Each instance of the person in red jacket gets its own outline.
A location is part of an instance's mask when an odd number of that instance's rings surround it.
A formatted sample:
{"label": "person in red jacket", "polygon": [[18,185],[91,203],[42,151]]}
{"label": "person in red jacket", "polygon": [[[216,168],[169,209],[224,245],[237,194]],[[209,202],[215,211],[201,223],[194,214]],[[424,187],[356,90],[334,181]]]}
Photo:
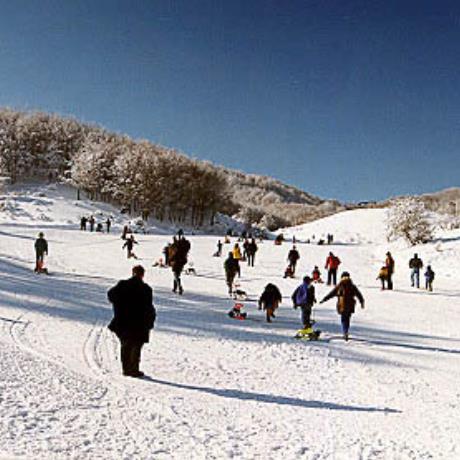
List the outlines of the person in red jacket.
{"label": "person in red jacket", "polygon": [[337,270],[341,262],[340,259],[331,252],[330,252],[325,265],[325,269],[328,270],[328,274],[327,285],[331,285],[332,283],[335,287],[337,284]]}

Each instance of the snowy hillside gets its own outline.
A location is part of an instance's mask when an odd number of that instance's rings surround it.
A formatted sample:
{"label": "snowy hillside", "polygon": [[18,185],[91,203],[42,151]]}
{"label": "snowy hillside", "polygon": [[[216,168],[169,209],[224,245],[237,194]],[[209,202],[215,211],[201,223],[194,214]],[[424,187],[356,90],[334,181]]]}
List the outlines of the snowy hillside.
{"label": "snowy hillside", "polygon": [[[0,374],[2,417],[0,421],[0,458],[39,459],[319,459],[342,460],[413,459],[460,459],[460,367],[457,360],[460,354],[460,295],[459,280],[460,231],[441,232],[433,243],[413,249],[398,242],[386,245],[384,209],[349,211],[282,232],[303,241],[334,233],[334,246],[299,243],[298,279],[282,279],[290,242],[277,247],[269,240],[260,244],[254,269],[242,264],[241,288],[248,292],[250,300],[243,302],[250,318],[246,321],[231,320],[226,314],[233,304],[226,294],[222,258],[214,258],[217,236],[188,236],[192,244],[191,259],[198,276],[183,276],[185,294],[180,297],[171,293],[172,277],[170,270],[151,267],[169,238],[166,228],[157,228],[155,234],[136,235],[140,244],[134,248],[147,270],[146,281],[153,286],[158,319],[149,344],[144,347],[141,366],[147,377],[136,379],[121,376],[118,341],[106,327],[113,314],[105,293],[117,280],[128,277],[133,262],[126,259],[119,234],[125,218],[109,206],[76,200],[70,190],[43,187],[39,189],[13,190],[0,197]],[[317,342],[296,341],[293,336],[300,326],[299,311],[292,308],[290,296],[303,274],[310,273],[315,264],[322,270],[329,250],[337,254],[366,298],[366,308],[353,316],[350,342],[343,342],[334,301],[316,306],[314,315],[324,338]],[[433,293],[410,288],[408,260],[415,251],[437,272]],[[283,295],[283,303],[272,324],[267,324],[255,301],[268,281],[278,285]],[[47,264],[51,276],[35,275],[33,245],[38,232],[43,230],[51,248]],[[396,259],[395,292],[380,291],[376,275],[389,249]],[[79,231],[80,215],[93,214],[101,221],[111,214],[114,218],[113,234]],[[318,301],[330,290],[324,284],[316,286]]]}

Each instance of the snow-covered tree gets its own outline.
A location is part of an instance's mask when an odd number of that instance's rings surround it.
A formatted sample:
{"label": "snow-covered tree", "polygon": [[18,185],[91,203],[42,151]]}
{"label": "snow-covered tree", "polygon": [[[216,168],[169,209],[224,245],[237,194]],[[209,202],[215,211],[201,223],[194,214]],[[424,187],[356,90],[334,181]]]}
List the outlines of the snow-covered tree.
{"label": "snow-covered tree", "polygon": [[432,238],[433,234],[433,228],[430,222],[423,201],[413,197],[409,197],[397,201],[389,208],[387,220],[387,237],[389,241],[402,237],[412,245],[429,242]]}

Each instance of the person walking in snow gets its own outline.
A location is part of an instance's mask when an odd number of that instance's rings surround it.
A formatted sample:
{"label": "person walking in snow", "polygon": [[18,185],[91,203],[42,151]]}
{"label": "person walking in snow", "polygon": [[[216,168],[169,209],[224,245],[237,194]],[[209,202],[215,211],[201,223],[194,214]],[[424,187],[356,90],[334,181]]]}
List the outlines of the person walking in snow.
{"label": "person walking in snow", "polygon": [[116,334],[121,344],[121,358],[123,375],[133,377],[141,377],[145,374],[139,369],[141,354],[141,350],[144,344],[149,342],[150,330],[154,329],[154,324],[156,317],[156,313],[153,301],[153,296],[151,287],[144,282],[145,269],[140,265],[132,268],[132,277],[127,280],[123,280],[118,283],[108,291],[108,298],[113,306],[114,317],[108,326],[109,329]]}
{"label": "person walking in snow", "polygon": [[295,245],[293,245],[291,250],[289,251],[287,261],[288,259],[290,271],[292,274],[292,278],[295,274],[296,266],[299,259],[300,259],[300,255]]}
{"label": "person walking in snow", "polygon": [[254,238],[253,237],[249,243],[248,243],[246,251],[247,253],[248,266],[254,267],[255,255],[258,249],[257,243],[256,242]]}
{"label": "person walking in snow", "polygon": [[128,259],[133,258],[137,259],[137,257],[134,253],[133,250],[134,244],[138,244],[138,242],[134,240],[134,235],[131,235],[130,238],[127,239],[122,247],[122,249],[127,248],[127,257]]}
{"label": "person walking in snow", "polygon": [[420,271],[423,267],[423,261],[419,258],[417,253],[415,253],[413,258],[409,260],[409,267],[411,270],[411,285],[412,287],[417,286],[415,287],[420,288]]}
{"label": "person walking in snow", "polygon": [[387,276],[386,281],[387,279],[387,287],[388,291],[393,289],[393,284],[392,277],[394,272],[395,262],[390,252],[389,251],[386,253],[385,266],[387,270]]}
{"label": "person walking in snow", "polygon": [[433,287],[432,284],[434,280],[435,276],[435,274],[431,267],[431,265],[428,265],[425,272],[424,277],[425,275],[425,287],[428,291],[432,292],[433,291]]}
{"label": "person walking in snow", "polygon": [[87,227],[87,222],[88,220],[86,216],[82,216],[80,222],[80,230],[85,231],[86,231]]}
{"label": "person walking in snow", "polygon": [[37,273],[41,273],[43,271],[44,263],[44,258],[45,254],[48,255],[48,245],[47,241],[44,237],[44,233],[40,231],[34,245],[36,257],[36,263],[34,271]]}
{"label": "person walking in snow", "polygon": [[226,278],[226,282],[228,287],[228,292],[231,296],[233,292],[233,283],[236,276],[240,269],[238,260],[234,259],[233,252],[228,252],[228,258],[225,260],[224,265],[225,274]]}
{"label": "person walking in snow", "polygon": [[300,307],[301,311],[301,319],[304,330],[311,327],[311,317],[312,309],[316,301],[315,293],[315,289],[313,285],[309,276],[305,276],[301,285],[296,288],[291,297],[293,304],[293,308],[296,309]]}
{"label": "person walking in snow", "polygon": [[110,233],[111,225],[111,219],[108,217],[106,221],[106,229],[107,233]]}
{"label": "person walking in snow", "polygon": [[341,321],[344,339],[348,342],[351,317],[355,310],[356,299],[357,297],[363,310],[364,308],[364,299],[360,291],[352,281],[349,272],[343,272],[339,284],[327,295],[321,300],[321,304],[336,296],[337,298],[337,312],[341,317]]}
{"label": "person walking in snow", "polygon": [[91,215],[90,219],[89,217],[90,231],[93,232],[94,230],[95,224],[95,220],[94,216]]}
{"label": "person walking in snow", "polygon": [[337,285],[337,272],[338,268],[341,263],[340,259],[331,252],[330,252],[328,257],[326,261],[325,268],[328,272],[327,285],[329,285],[333,284],[334,286]]}
{"label": "person walking in snow", "polygon": [[190,242],[183,236],[183,232],[180,231],[180,236],[174,239],[174,243],[170,246],[169,255],[169,265],[171,266],[174,277],[173,284],[173,292],[175,293],[178,292],[181,296],[183,293],[183,288],[181,280],[181,275],[185,265],[186,265],[187,261],[188,254],[190,250],[191,246]]}
{"label": "person walking in snow", "polygon": [[271,323],[271,318],[275,317],[274,313],[279,306],[282,301],[282,297],[281,293],[276,285],[270,283],[266,285],[266,286],[263,292],[258,301],[259,310],[263,309],[266,313],[266,321]]}

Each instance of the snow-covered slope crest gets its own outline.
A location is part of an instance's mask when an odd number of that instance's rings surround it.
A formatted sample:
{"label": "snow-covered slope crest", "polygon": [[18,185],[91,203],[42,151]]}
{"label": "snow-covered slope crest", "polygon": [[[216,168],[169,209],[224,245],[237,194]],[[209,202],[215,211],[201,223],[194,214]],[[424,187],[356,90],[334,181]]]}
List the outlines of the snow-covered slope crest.
{"label": "snow-covered slope crest", "polygon": [[298,240],[305,241],[309,240],[313,243],[317,242],[321,239],[326,240],[327,234],[333,234],[335,238],[335,243],[350,244],[380,244],[385,241],[386,227],[386,221],[387,209],[355,209],[341,212],[325,218],[309,223],[280,230],[279,232],[291,239],[293,235]]}

